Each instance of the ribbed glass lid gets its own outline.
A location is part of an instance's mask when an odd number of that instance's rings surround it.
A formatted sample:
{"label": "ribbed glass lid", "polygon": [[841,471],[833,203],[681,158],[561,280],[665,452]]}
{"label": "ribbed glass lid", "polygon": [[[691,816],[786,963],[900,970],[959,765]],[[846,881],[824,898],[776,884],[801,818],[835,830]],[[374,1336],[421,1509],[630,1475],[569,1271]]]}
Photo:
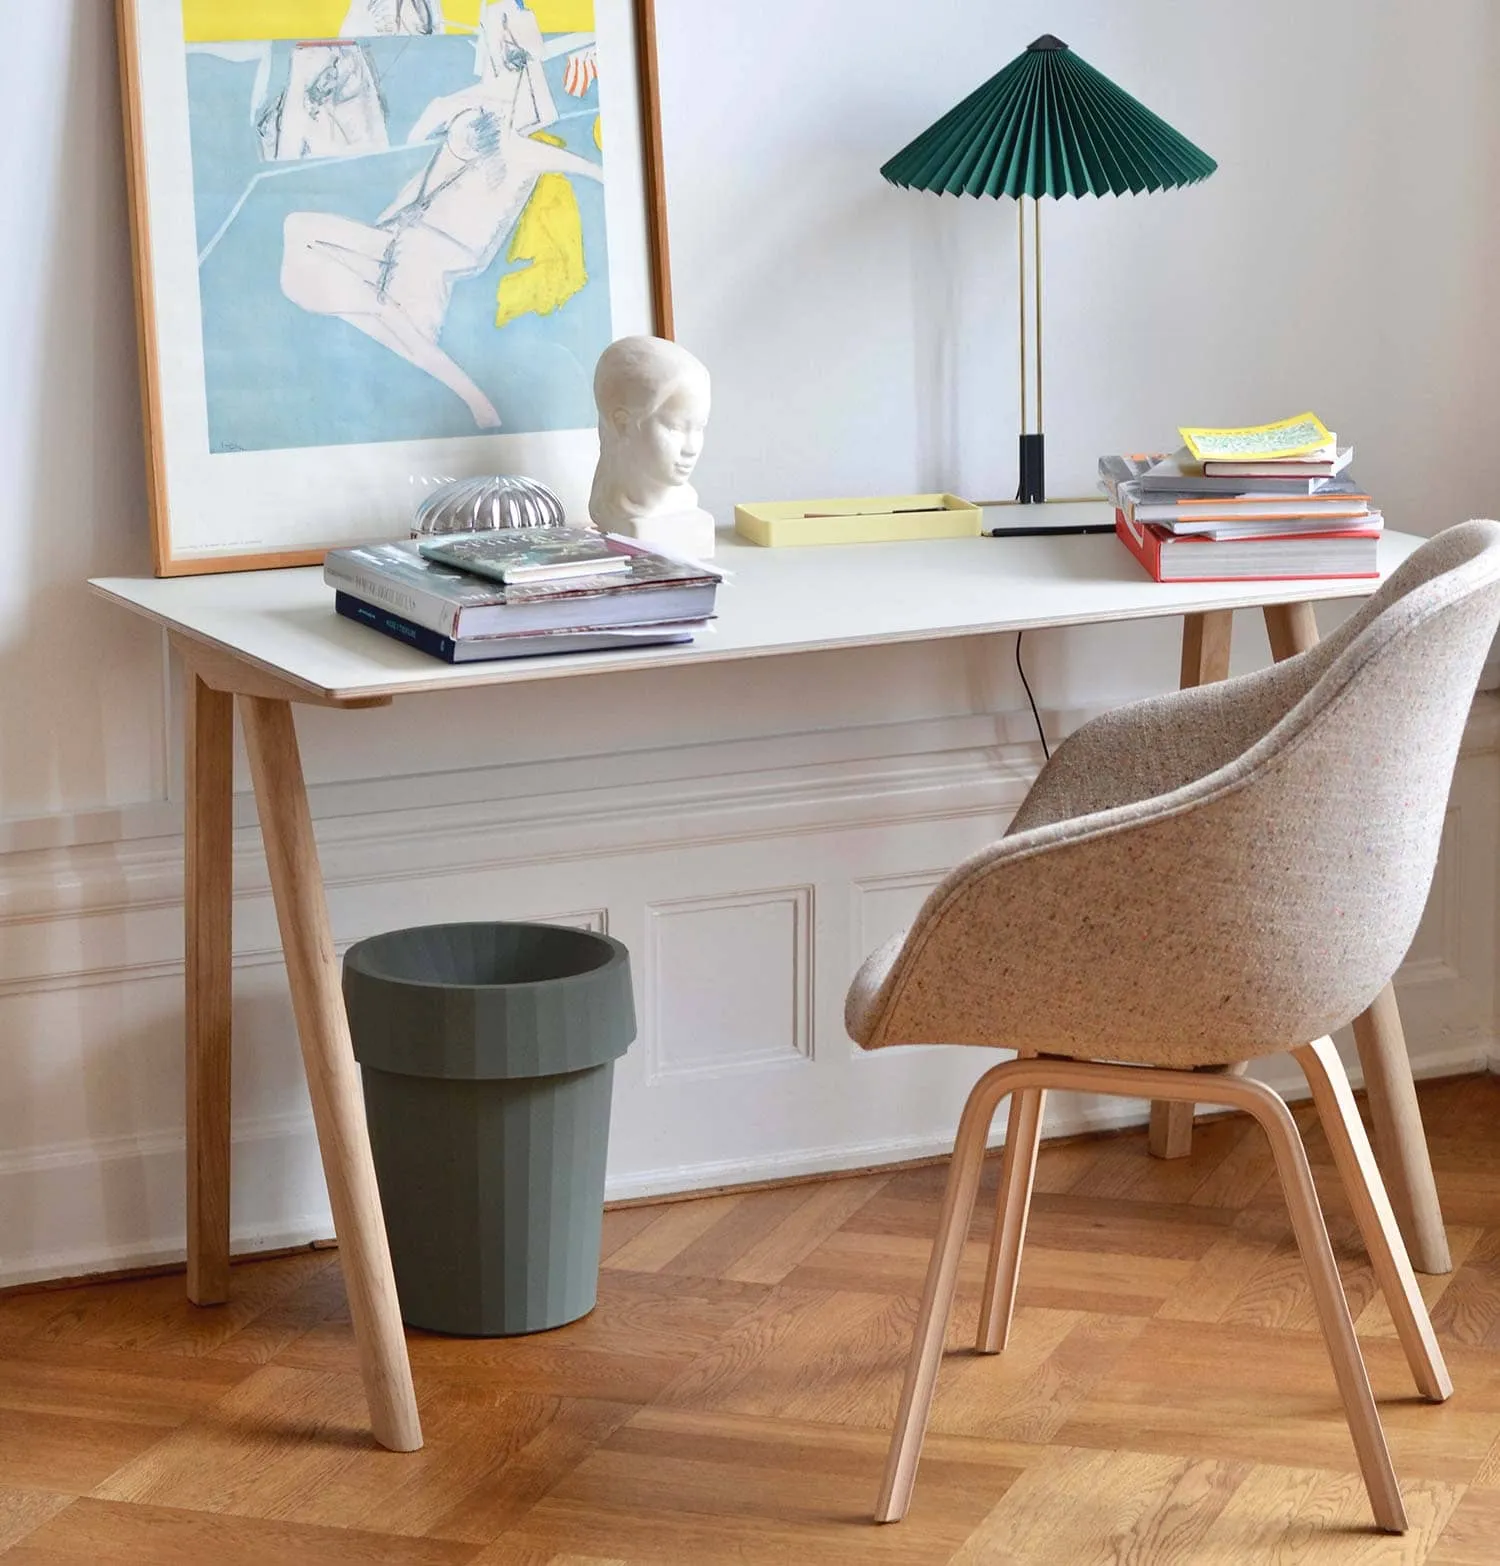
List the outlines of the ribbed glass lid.
{"label": "ribbed glass lid", "polygon": [[1052,35],[1044,35],[892,158],[880,170],[885,180],[902,187],[937,193],[1020,197],[1138,193],[1192,184],[1205,178],[1218,167],[1214,160]]}

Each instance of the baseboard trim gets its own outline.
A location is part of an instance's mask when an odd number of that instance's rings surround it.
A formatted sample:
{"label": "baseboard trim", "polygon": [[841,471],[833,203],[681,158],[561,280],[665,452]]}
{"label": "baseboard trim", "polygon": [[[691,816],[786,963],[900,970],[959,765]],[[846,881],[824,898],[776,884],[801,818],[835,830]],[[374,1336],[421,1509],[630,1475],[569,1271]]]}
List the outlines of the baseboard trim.
{"label": "baseboard trim", "polygon": [[[944,1163],[951,1152],[951,1140],[913,1138],[840,1150],[843,1157],[873,1148],[922,1148],[907,1155],[852,1165],[828,1166],[828,1154],[781,1160],[782,1173],[650,1193],[622,1195],[616,1192],[653,1176],[616,1182],[607,1188],[605,1209],[615,1210],[649,1204],[686,1202],[727,1194],[741,1195],[789,1186],[896,1173]],[[185,1244],[122,1251],[111,1266],[76,1272],[0,1273],[0,1297],[145,1279],[185,1272]],[[337,1250],[337,1243],[326,1220],[311,1217],[299,1224],[236,1234],[233,1263],[267,1260],[318,1250]],[[1056,1129],[1050,1116],[1042,1138],[1049,1147],[1112,1138],[1144,1127],[1150,1111],[1134,1101],[1105,1101],[1113,1108],[1081,1116],[1062,1116],[1063,1121],[1087,1120],[1085,1130]],[[1482,1052],[1480,1061],[1449,1070],[1436,1058],[1417,1071],[1418,1080],[1430,1082],[1457,1080],[1500,1070],[1500,1047]],[[1195,1120],[1204,1121],[1237,1112],[1215,1106],[1201,1106]],[[1291,1103],[1310,1096],[1287,1085],[1274,1084]],[[1003,1147],[1003,1134],[991,1137],[991,1149]],[[1362,1081],[1351,1071],[1357,1095],[1363,1097]],[[699,1164],[698,1172],[716,1167]]]}
{"label": "baseboard trim", "polygon": [[[936,1161],[950,1153],[953,1132],[825,1148],[752,1159],[732,1159],[620,1176],[606,1181],[607,1204],[626,1205],[675,1197],[694,1197],[711,1192],[736,1191]],[[1052,1093],[1043,1127],[1043,1139],[1048,1142],[1111,1133],[1141,1126],[1149,1119],[1149,1106],[1141,1101]],[[1485,1042],[1461,1044],[1413,1057],[1413,1075],[1424,1082],[1500,1070],[1500,1046]],[[1271,1057],[1253,1073],[1293,1103],[1310,1097],[1304,1077],[1290,1057]],[[1363,1088],[1363,1075],[1353,1057],[1345,1060],[1354,1088]],[[998,1118],[989,1146],[1003,1146],[1005,1125]],[[1200,1113],[1209,1116],[1227,1112],[1203,1105]]]}
{"label": "baseboard trim", "polygon": [[[186,1249],[185,1236],[166,1243],[58,1251],[32,1259],[27,1265],[0,1268],[0,1294],[41,1285],[82,1286],[115,1279],[164,1274],[185,1269]],[[336,1245],[328,1216],[314,1213],[291,1223],[235,1229],[233,1260],[246,1260]]]}

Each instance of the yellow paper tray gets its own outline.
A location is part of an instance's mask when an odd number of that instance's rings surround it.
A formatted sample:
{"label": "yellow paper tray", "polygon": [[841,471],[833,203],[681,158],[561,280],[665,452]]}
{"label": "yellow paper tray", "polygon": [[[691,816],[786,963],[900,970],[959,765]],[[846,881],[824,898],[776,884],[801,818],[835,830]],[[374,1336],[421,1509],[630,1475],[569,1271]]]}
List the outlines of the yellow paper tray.
{"label": "yellow paper tray", "polygon": [[735,508],[735,532],[756,545],[778,547],[980,536],[981,514],[979,507],[948,493],[853,498],[740,505]]}

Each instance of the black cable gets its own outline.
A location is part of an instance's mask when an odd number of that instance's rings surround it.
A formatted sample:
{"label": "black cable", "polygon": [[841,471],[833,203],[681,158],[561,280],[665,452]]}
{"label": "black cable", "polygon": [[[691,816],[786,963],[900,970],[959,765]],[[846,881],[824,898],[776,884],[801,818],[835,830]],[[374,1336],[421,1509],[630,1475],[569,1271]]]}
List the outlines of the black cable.
{"label": "black cable", "polygon": [[1021,644],[1023,633],[1018,631],[1016,635],[1015,650],[1015,661],[1034,719],[1045,759],[1050,760],[1050,751],[1039,714],[1021,659]]}

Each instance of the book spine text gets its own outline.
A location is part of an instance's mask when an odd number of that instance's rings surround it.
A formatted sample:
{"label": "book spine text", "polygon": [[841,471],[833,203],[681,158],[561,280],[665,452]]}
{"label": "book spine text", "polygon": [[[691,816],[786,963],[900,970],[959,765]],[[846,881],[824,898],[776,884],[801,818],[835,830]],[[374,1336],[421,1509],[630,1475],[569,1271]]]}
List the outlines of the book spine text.
{"label": "book spine text", "polygon": [[404,619],[449,637],[456,637],[461,607],[435,593],[427,592],[352,563],[346,559],[329,556],[324,564],[324,581],[337,591],[369,604],[379,606]]}

